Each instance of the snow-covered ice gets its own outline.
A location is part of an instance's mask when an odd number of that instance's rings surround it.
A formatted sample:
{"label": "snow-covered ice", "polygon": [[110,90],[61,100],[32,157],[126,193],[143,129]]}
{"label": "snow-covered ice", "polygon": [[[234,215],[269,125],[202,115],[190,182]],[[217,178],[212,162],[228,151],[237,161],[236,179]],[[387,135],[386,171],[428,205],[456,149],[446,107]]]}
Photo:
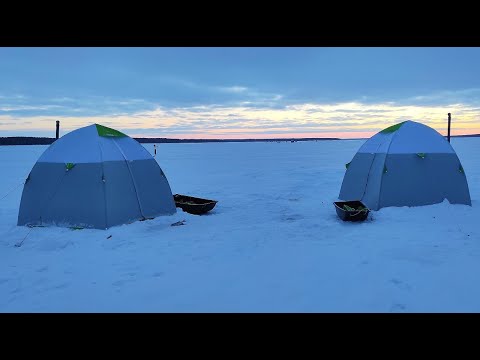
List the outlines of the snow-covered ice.
{"label": "snow-covered ice", "polygon": [[[167,177],[174,192],[219,200],[213,212],[203,216],[190,215],[178,209],[177,214],[104,230],[74,230],[63,228],[32,228],[16,226],[23,181],[46,146],[0,146],[0,198],[0,232],[0,312],[480,312],[480,287],[477,280],[480,269],[480,138],[453,138],[452,143],[466,172],[473,206],[444,203],[421,207],[384,208],[372,214],[364,223],[345,223],[338,219],[332,204],[337,198],[347,164],[364,141],[356,140],[306,142],[159,144],[156,157]],[[185,226],[169,226],[185,219]],[[153,155],[153,143],[144,145]]]}

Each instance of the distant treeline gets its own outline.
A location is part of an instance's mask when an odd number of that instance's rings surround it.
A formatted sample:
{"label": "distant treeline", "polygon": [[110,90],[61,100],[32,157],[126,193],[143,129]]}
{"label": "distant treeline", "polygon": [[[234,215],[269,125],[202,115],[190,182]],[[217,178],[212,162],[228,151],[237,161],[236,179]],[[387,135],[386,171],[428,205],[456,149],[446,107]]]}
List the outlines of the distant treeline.
{"label": "distant treeline", "polygon": [[138,142],[143,143],[193,143],[216,142],[276,142],[280,141],[287,142],[305,141],[324,140],[339,140],[339,138],[307,138],[295,139],[291,138],[273,139],[179,139],[157,138],[135,138]]}
{"label": "distant treeline", "polygon": [[[331,140],[342,140],[339,138],[295,138],[297,139],[289,138],[267,139],[180,139],[158,138],[133,138],[141,143],[194,143],[225,142],[289,142],[308,141]],[[0,145],[51,145],[55,140],[55,138],[39,137],[0,137]],[[473,134],[471,135],[456,135],[450,137],[480,137],[480,134]]]}
{"label": "distant treeline", "polygon": [[54,142],[56,138],[38,137],[0,137],[0,145],[48,145]]}
{"label": "distant treeline", "polygon": [[469,135],[462,135],[450,136],[453,137],[480,137],[480,134],[473,134]]}
{"label": "distant treeline", "polygon": [[[196,143],[219,142],[266,142],[264,141],[273,142],[280,142],[278,141],[287,142],[308,141],[325,140],[339,140],[339,138],[312,138],[290,139],[292,138],[285,139],[180,139],[158,138],[136,138],[134,139],[141,143]],[[55,138],[39,137],[0,137],[0,145],[51,145],[55,140]]]}

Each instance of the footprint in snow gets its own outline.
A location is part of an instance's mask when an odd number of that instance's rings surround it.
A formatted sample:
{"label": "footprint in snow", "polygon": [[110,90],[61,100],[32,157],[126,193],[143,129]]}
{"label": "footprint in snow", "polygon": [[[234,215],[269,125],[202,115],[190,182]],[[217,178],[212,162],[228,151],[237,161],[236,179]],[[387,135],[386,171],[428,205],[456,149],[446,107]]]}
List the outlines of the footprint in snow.
{"label": "footprint in snow", "polygon": [[123,286],[125,284],[131,281],[132,280],[119,280],[114,282],[111,284],[117,287]]}
{"label": "footprint in snow", "polygon": [[401,280],[394,278],[389,281],[399,288],[403,290],[411,290],[411,286],[410,285],[406,283]]}
{"label": "footprint in snow", "polygon": [[405,304],[395,303],[390,308],[390,312],[403,312],[407,310],[407,306]]}
{"label": "footprint in snow", "polygon": [[303,216],[298,214],[293,214],[291,215],[283,216],[282,218],[282,222],[283,221],[291,222],[303,219]]}

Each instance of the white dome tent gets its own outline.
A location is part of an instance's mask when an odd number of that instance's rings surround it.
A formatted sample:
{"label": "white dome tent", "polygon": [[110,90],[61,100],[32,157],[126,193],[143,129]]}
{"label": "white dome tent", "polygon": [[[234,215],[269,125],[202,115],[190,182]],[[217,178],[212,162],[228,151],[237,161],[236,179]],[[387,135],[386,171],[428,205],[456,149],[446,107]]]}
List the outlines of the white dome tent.
{"label": "white dome tent", "polygon": [[135,140],[120,132],[100,125],[94,124],[71,132],[57,140],[42,154],[31,171],[24,185],[18,218],[18,225],[49,225],[105,229],[113,226],[175,213],[176,208],[168,181],[157,162],[144,147]]}
{"label": "white dome tent", "polygon": [[451,203],[472,205],[465,173],[456,153],[448,141],[435,130],[423,124],[412,121],[405,121],[382,130],[363,144],[347,167],[339,195],[339,199],[346,201],[360,200],[368,207],[373,210],[377,210],[383,207],[394,206],[415,206],[439,203],[446,199]]}

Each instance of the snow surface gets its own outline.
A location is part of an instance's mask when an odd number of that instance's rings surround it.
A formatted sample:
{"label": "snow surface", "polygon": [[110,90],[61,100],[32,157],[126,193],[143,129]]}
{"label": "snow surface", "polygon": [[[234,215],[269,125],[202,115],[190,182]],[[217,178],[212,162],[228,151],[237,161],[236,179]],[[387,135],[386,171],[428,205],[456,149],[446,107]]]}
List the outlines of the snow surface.
{"label": "snow surface", "polygon": [[[159,144],[156,157],[167,177],[173,192],[214,199],[220,201],[212,212],[203,216],[190,215],[179,210],[177,214],[104,230],[74,230],[63,228],[32,228],[16,226],[23,181],[46,146],[0,146],[0,312],[480,312],[480,227],[480,169],[479,164],[480,138],[452,138],[452,144],[466,170],[473,206],[444,203],[416,208],[384,208],[374,213],[363,223],[342,222],[337,216],[332,203],[337,199],[347,162],[351,160],[364,141],[356,140],[310,142]],[[179,220],[186,220],[184,226],[169,226]],[[153,143],[144,145],[153,155]]]}

